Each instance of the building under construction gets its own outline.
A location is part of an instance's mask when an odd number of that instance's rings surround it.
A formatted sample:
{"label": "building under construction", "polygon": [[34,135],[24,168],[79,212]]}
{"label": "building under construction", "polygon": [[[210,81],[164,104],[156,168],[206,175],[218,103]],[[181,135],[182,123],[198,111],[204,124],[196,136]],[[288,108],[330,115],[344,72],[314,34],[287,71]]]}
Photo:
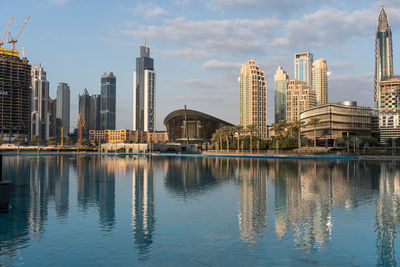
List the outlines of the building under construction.
{"label": "building under construction", "polygon": [[30,88],[31,84],[31,67],[26,58],[19,58],[19,51],[2,48],[0,48],[0,135],[4,137],[5,141],[11,142],[18,135],[23,136],[26,140],[30,138],[31,94]]}

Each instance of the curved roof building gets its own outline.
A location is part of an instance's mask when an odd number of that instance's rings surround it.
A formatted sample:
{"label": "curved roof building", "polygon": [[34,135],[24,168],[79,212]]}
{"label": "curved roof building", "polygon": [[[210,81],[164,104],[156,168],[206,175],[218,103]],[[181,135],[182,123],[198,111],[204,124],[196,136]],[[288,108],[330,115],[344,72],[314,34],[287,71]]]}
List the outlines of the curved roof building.
{"label": "curved roof building", "polygon": [[166,116],[164,120],[164,124],[167,129],[169,140],[173,142],[178,142],[201,143],[210,141],[212,135],[216,130],[225,126],[233,126],[233,124],[227,122],[207,114],[198,111],[186,109],[181,109],[172,112]]}

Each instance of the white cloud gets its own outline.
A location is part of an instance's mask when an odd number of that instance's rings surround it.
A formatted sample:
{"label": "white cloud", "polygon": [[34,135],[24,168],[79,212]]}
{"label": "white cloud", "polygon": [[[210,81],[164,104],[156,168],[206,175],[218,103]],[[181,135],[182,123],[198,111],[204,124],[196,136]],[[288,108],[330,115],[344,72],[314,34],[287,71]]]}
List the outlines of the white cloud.
{"label": "white cloud", "polygon": [[241,65],[241,63],[226,61],[222,61],[214,59],[209,61],[208,61],[203,64],[202,63],[201,69],[239,69]]}

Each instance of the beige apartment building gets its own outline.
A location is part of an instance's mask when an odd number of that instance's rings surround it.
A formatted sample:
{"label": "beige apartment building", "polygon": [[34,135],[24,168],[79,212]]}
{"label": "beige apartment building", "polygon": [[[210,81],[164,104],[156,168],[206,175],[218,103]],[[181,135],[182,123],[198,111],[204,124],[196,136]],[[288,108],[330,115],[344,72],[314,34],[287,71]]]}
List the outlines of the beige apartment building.
{"label": "beige apartment building", "polygon": [[379,91],[379,122],[380,142],[385,143],[389,139],[395,139],[400,137],[400,77],[393,77],[384,79],[380,82]]}
{"label": "beige apartment building", "polygon": [[126,129],[119,130],[89,130],[89,139],[91,143],[112,143],[110,144],[117,143],[164,143],[168,142],[168,136],[167,132],[147,132],[139,130],[135,131]]}
{"label": "beige apartment building", "polygon": [[267,110],[266,112],[267,99],[265,71],[261,70],[259,65],[256,65],[256,60],[249,60],[241,66],[239,81],[240,85],[240,124],[244,126],[253,125],[258,129],[256,135],[261,138],[266,138],[267,132]]}
{"label": "beige apartment building", "polygon": [[328,72],[328,68],[326,63],[326,59],[320,58],[312,64],[312,83],[313,89],[316,95],[316,103],[317,105],[321,105],[328,104],[329,100],[328,94],[329,90]]}
{"label": "beige apartment building", "polygon": [[287,105],[286,106],[286,121],[291,122],[295,121],[300,120],[300,113],[305,110],[316,106],[316,98],[315,93],[311,86],[307,85],[306,82],[301,81],[297,80],[290,80],[288,86],[286,101]]}

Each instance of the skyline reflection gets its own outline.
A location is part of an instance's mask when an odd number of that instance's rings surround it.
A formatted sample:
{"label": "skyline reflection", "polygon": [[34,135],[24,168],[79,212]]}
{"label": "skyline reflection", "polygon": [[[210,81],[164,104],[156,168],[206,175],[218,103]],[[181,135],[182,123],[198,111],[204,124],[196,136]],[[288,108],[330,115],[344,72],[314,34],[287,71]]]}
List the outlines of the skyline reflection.
{"label": "skyline reflection", "polygon": [[[164,218],[160,216],[158,194],[162,192],[186,205],[200,204],[212,193],[222,194],[227,185],[235,189],[231,193],[237,201],[234,225],[239,232],[238,238],[251,247],[260,246],[272,238],[281,243],[288,240],[294,249],[306,254],[315,254],[330,249],[331,243],[339,237],[338,230],[340,222],[337,217],[372,208],[374,213],[373,224],[375,244],[370,244],[376,250],[376,264],[380,266],[396,265],[396,234],[400,219],[400,164],[393,162],[362,162],[304,161],[221,158],[185,158],[80,156],[36,157],[6,156],[3,160],[4,179],[13,183],[10,213],[0,214],[0,256],[0,264],[14,264],[13,260],[18,257],[18,252],[31,244],[30,240],[40,240],[51,232],[46,232],[51,215],[66,224],[69,217],[77,213],[90,214],[92,210],[98,217],[98,227],[101,232],[113,235],[126,211],[116,212],[118,205],[130,201],[130,239],[135,245],[140,261],[152,260],[152,251],[159,241],[157,228],[162,226]],[[121,184],[124,180],[132,184],[128,196],[123,195]],[[267,225],[273,232],[267,233]]]}

